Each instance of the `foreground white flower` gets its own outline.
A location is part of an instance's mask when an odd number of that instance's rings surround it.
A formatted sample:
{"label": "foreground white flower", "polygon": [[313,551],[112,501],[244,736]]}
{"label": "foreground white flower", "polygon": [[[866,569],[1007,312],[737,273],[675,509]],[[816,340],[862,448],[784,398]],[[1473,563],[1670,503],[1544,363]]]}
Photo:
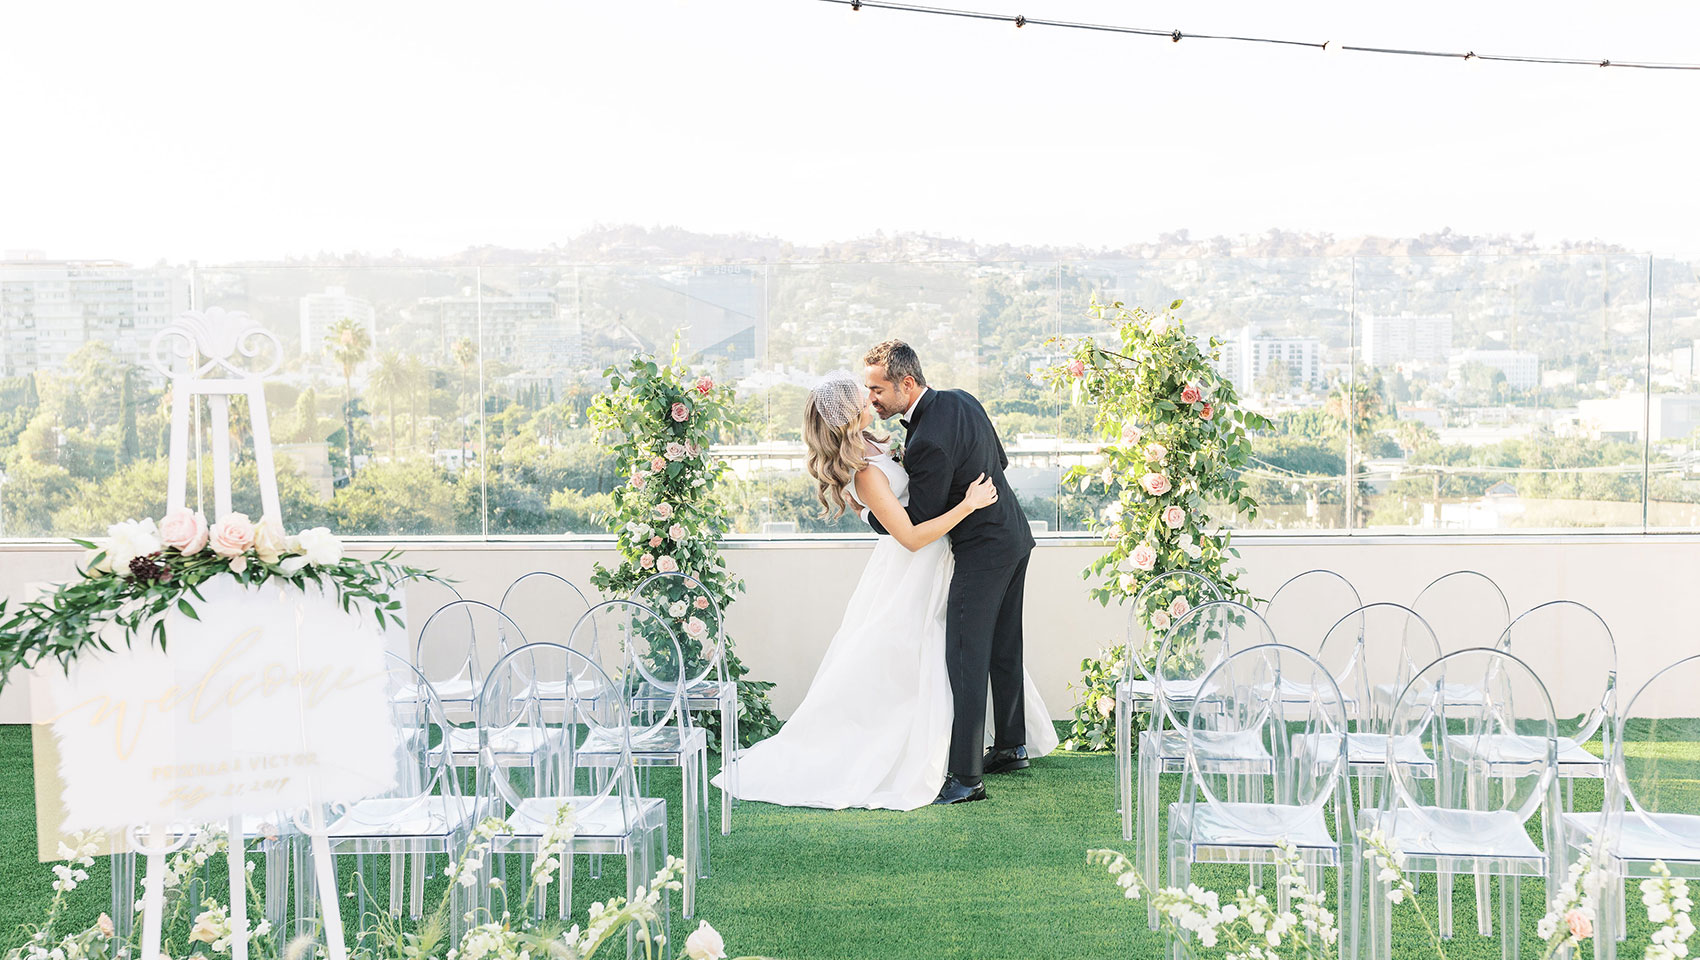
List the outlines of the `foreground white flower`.
{"label": "foreground white flower", "polygon": [[109,539],[106,545],[107,563],[111,570],[121,576],[128,576],[130,564],[134,559],[158,552],[163,546],[156,524],[150,517],[139,521],[129,520],[108,526]]}
{"label": "foreground white flower", "polygon": [[337,564],[343,559],[344,549],[341,540],[324,527],[316,527],[301,531],[295,538],[295,551],[305,557],[308,563],[317,566]]}
{"label": "foreground white flower", "polygon": [[706,921],[701,921],[696,931],[691,933],[685,943],[685,954],[692,960],[723,960],[727,956],[722,936]]}
{"label": "foreground white flower", "polygon": [[1692,903],[1687,880],[1673,877],[1663,861],[1656,861],[1651,869],[1655,876],[1641,881],[1642,902],[1646,906],[1649,920],[1661,926],[1652,935],[1643,960],[1677,960],[1690,956],[1688,942],[1696,930],[1691,918]]}

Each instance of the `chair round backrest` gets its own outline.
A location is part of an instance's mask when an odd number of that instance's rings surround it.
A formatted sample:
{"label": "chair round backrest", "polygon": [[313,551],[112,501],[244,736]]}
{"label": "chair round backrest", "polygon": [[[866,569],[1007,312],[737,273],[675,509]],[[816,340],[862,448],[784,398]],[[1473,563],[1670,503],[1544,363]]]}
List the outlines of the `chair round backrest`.
{"label": "chair round backrest", "polygon": [[[506,588],[498,605],[499,609],[524,629],[529,642],[565,643],[572,624],[591,604],[582,591],[568,579],[551,571],[532,571],[519,576]],[[509,647],[517,645],[513,638],[506,638]]]}
{"label": "chair round backrest", "polygon": [[[617,598],[592,605],[573,625],[568,646],[585,651],[589,645],[588,636],[595,635],[599,646],[598,663],[626,704],[633,742],[640,742],[673,723],[686,728],[691,725],[690,711],[683,709],[684,675],[687,663],[678,640],[667,620],[652,608],[635,600]],[[640,711],[632,708],[632,700],[645,692],[646,687],[667,692],[664,709],[655,709],[653,699]]]}
{"label": "chair round backrest", "polygon": [[1158,575],[1143,585],[1135,595],[1129,607],[1125,644],[1122,654],[1122,680],[1147,679],[1145,662],[1154,662],[1163,639],[1174,622],[1201,604],[1223,599],[1220,588],[1207,578],[1193,571],[1177,570]]}
{"label": "chair round backrest", "polygon": [[1337,681],[1359,731],[1385,733],[1385,709],[1419,669],[1441,656],[1434,632],[1420,615],[1410,608],[1392,602],[1378,602],[1363,606],[1345,615],[1325,633],[1317,658]]}
{"label": "chair round backrest", "polygon": [[1510,622],[1510,610],[1502,590],[1491,578],[1474,570],[1459,570],[1441,576],[1427,584],[1410,605],[1433,629],[1444,653],[1468,648],[1496,646],[1505,628]]}
{"label": "chair round backrest", "polygon": [[463,597],[452,583],[417,574],[404,577],[395,584],[403,591],[403,619],[408,631],[409,650],[414,658],[413,663],[431,676],[447,676],[442,672],[446,669],[451,670],[460,663],[421,663],[418,658],[422,651],[420,640],[425,625],[436,611]]}
{"label": "chair round backrest", "polygon": [[1436,763],[1433,771],[1411,764],[1389,763],[1394,796],[1435,836],[1459,845],[1459,851],[1471,851],[1468,820],[1446,816],[1447,810],[1510,813],[1525,823],[1549,796],[1556,783],[1557,729],[1551,699],[1536,672],[1525,662],[1503,649],[1472,648],[1447,654],[1418,670],[1396,700],[1387,729],[1391,738],[1413,738]]}
{"label": "chair round backrest", "polygon": [[1345,577],[1331,570],[1314,569],[1299,574],[1284,582],[1262,607],[1260,611],[1279,642],[1313,652],[1320,650],[1323,638],[1341,619],[1364,605],[1359,593]]}
{"label": "chair round backrest", "polygon": [[1172,624],[1160,647],[1152,675],[1162,716],[1176,729],[1186,728],[1176,711],[1190,703],[1191,692],[1209,671],[1234,651],[1275,641],[1273,633],[1258,613],[1240,602],[1223,600],[1200,604]]}
{"label": "chair round backrest", "polygon": [[[1327,737],[1342,743],[1348,724],[1342,693],[1325,667],[1306,652],[1284,644],[1269,643],[1232,650],[1201,679],[1187,723],[1186,775],[1198,797],[1214,808],[1215,816],[1253,834],[1297,834],[1336,793],[1344,769],[1345,751],[1335,748],[1328,763],[1311,762]],[[1267,804],[1261,791],[1248,800],[1244,793],[1248,773],[1270,778],[1268,793],[1275,801]],[[1196,798],[1183,787],[1182,802]]]}
{"label": "chair round backrest", "polygon": [[487,666],[506,651],[510,620],[496,607],[482,601],[467,599],[457,599],[445,604],[432,613],[420,629],[413,660],[438,689],[445,702],[471,702],[483,681]]}
{"label": "chair round backrest", "polygon": [[[628,816],[633,808],[627,802],[636,795],[627,707],[619,686],[586,652],[558,643],[520,643],[493,663],[479,697],[480,781],[487,807],[497,802],[516,808],[523,800],[551,796],[572,796],[584,807],[618,792]],[[579,766],[574,760],[579,749],[591,738],[620,745],[615,776],[590,777],[586,790],[577,789]],[[515,771],[526,771],[528,783],[514,783]],[[523,757],[510,747],[516,743],[525,746]],[[543,691],[560,691],[558,695],[545,695]]]}
{"label": "chair round backrest", "polygon": [[1615,693],[1617,659],[1614,639],[1607,624],[1594,610],[1573,600],[1556,600],[1538,605],[1518,616],[1500,636],[1498,646],[1540,665],[1540,675],[1554,698],[1554,710],[1559,719],[1559,736],[1578,744],[1591,740],[1601,729]]}
{"label": "chair round backrest", "polygon": [[[1696,718],[1695,691],[1700,689],[1700,655],[1687,657],[1660,670],[1628,699],[1618,714],[1614,747],[1614,776],[1605,807],[1616,819],[1624,815],[1635,816],[1641,824],[1663,836],[1673,848],[1688,849],[1694,845],[1694,819],[1680,819],[1700,817],[1700,754],[1694,747],[1700,740],[1700,718]],[[1606,826],[1608,833],[1617,825],[1610,820]],[[1630,812],[1622,815],[1625,803]]]}
{"label": "chair round backrest", "polygon": [[725,664],[726,643],[720,610],[714,596],[699,579],[681,571],[654,574],[637,584],[632,590],[631,598],[664,616],[686,653],[685,686],[687,690],[712,678],[719,681],[727,680]]}

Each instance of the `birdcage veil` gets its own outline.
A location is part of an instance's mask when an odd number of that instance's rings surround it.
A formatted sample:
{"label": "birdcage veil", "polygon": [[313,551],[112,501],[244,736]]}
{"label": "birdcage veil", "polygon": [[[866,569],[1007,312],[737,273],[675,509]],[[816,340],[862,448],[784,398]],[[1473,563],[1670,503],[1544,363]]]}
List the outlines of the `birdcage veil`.
{"label": "birdcage veil", "polygon": [[810,390],[809,398],[822,420],[832,427],[843,427],[856,419],[866,404],[866,390],[862,383],[846,371],[836,371],[828,374]]}

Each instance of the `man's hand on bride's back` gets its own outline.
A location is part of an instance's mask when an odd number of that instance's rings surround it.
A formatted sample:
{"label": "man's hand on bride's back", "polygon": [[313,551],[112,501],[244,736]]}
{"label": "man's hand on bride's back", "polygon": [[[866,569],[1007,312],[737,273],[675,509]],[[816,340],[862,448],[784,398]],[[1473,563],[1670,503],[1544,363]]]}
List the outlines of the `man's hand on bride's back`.
{"label": "man's hand on bride's back", "polygon": [[968,487],[963,500],[971,509],[978,510],[996,503],[998,499],[998,492],[992,480],[983,473]]}

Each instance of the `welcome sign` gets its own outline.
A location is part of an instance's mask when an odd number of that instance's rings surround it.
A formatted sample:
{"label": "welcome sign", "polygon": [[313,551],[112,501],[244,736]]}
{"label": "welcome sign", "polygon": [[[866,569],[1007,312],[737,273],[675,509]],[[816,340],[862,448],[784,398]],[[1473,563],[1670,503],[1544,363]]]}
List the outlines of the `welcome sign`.
{"label": "welcome sign", "polygon": [[232,577],[217,577],[203,585],[197,620],[174,611],[167,615],[165,650],[150,644],[79,656],[68,674],[51,665],[38,669],[31,682],[38,741],[48,734],[53,749],[38,752],[37,811],[61,811],[60,830],[119,829],[132,825],[216,822],[247,814],[290,816],[314,805],[355,801],[387,790],[395,782],[397,737],[386,692],[385,633],[367,611],[345,612],[333,595],[283,584],[244,586]]}

